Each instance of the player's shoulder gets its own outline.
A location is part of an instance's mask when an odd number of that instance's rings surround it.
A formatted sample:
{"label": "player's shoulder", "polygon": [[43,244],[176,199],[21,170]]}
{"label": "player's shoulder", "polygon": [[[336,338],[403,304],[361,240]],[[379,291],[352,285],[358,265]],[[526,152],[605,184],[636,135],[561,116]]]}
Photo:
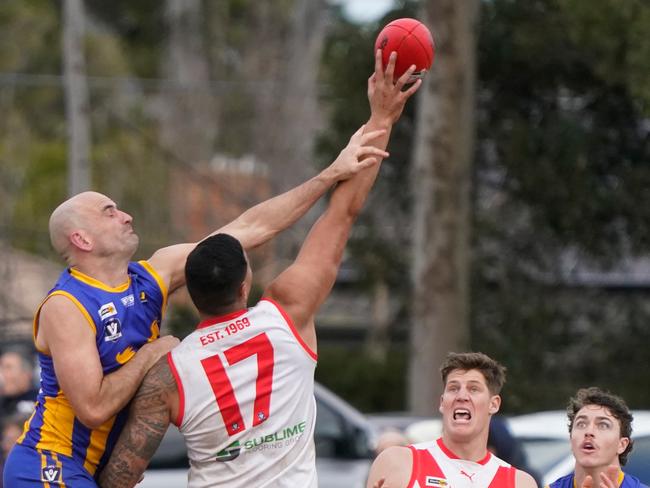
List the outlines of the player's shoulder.
{"label": "player's shoulder", "polygon": [[369,478],[375,482],[380,479],[384,479],[387,486],[405,486],[411,476],[411,472],[413,468],[413,452],[409,447],[401,446],[391,446],[379,453],[372,465]]}
{"label": "player's shoulder", "polygon": [[406,463],[412,462],[413,451],[407,446],[391,446],[381,451],[374,462],[390,467],[390,466],[397,467],[402,466]]}
{"label": "player's shoulder", "polygon": [[516,468],[515,477],[515,484],[516,488],[538,488],[537,482],[532,475],[526,472]]}

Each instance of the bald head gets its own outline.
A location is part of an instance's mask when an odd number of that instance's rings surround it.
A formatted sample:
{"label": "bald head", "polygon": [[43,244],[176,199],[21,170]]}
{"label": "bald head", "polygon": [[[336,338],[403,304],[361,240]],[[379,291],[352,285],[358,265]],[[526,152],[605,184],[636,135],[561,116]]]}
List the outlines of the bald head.
{"label": "bald head", "polygon": [[71,234],[77,230],[85,230],[88,226],[88,221],[89,209],[97,202],[108,197],[96,192],[88,191],[76,195],[63,202],[52,212],[49,222],[49,227],[50,239],[53,247],[64,259],[68,260],[71,246],[70,238]]}

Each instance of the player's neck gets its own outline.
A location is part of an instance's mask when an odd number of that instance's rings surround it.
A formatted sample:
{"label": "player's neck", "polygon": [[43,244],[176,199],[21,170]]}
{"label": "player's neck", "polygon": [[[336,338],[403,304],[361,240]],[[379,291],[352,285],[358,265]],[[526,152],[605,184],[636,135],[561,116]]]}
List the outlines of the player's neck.
{"label": "player's neck", "polygon": [[476,462],[483,460],[487,454],[487,438],[482,438],[485,436],[476,436],[473,438],[468,439],[464,438],[456,438],[453,436],[443,433],[442,437],[444,445],[457,456],[461,459]]}
{"label": "player's neck", "polygon": [[76,270],[81,273],[110,287],[118,287],[124,284],[128,281],[128,260],[104,259],[93,258],[91,259],[79,259],[71,266]]}
{"label": "player's neck", "polygon": [[231,305],[214,309],[210,312],[199,311],[199,315],[201,321],[211,320],[217,318],[224,317],[243,310],[246,309],[246,304],[242,302],[238,302]]}

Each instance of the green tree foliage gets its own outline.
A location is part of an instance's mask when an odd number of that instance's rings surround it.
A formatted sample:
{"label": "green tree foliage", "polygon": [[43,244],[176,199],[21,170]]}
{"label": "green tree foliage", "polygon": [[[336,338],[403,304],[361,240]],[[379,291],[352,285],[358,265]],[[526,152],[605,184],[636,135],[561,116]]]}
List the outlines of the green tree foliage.
{"label": "green tree foliage", "polygon": [[[632,370],[650,359],[638,346],[650,339],[647,327],[648,311],[624,277],[616,286],[607,285],[605,272],[630,256],[647,252],[649,241],[649,146],[647,118],[648,62],[650,5],[644,2],[549,0],[523,1],[495,0],[483,4],[479,51],[480,102],[479,137],[476,165],[473,295],[473,346],[495,355],[511,368],[506,409],[561,408],[568,394],[580,386],[595,384],[611,387],[637,405],[650,404],[648,389],[640,389]],[[586,269],[602,271],[587,278],[575,272]]]}
{"label": "green tree foliage", "polygon": [[[648,116],[650,55],[650,5],[642,1],[595,0],[493,0],[483,1],[478,44],[479,84],[474,190],[472,276],[472,348],[490,353],[510,367],[504,407],[509,412],[562,407],[568,396],[581,386],[596,383],[626,396],[633,406],[650,405],[650,394],[633,371],[650,360],[647,348],[639,347],[650,339],[648,308],[642,301],[644,288],[631,287],[629,281],[608,282],[606,272],[631,256],[646,253],[650,235]],[[411,113],[406,113],[391,141],[391,158],[386,162],[374,193],[391,205],[390,211],[373,214],[373,199],[351,242],[351,250],[369,282],[379,277],[371,270],[395,270],[390,288],[400,294],[408,281],[409,201],[406,181],[412,136]],[[327,155],[340,145],[367,108],[358,88],[364,76],[349,66],[372,68],[369,52],[378,28],[392,18],[417,15],[416,2],[403,4],[377,23],[361,28],[338,21],[323,64],[327,99],[334,104],[330,124],[319,146]],[[392,221],[402,231],[399,239],[386,239],[382,229]],[[576,271],[583,269],[601,272],[586,279]]]}

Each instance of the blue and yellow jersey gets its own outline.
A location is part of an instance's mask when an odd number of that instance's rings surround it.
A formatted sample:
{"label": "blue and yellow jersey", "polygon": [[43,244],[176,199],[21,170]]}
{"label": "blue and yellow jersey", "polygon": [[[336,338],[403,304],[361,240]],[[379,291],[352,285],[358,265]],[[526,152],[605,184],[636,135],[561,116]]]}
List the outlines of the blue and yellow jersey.
{"label": "blue and yellow jersey", "polygon": [[[648,488],[647,486],[640,482],[640,480],[630,475],[626,474],[620,470],[617,482],[617,486],[620,488]],[[574,476],[574,472],[568,475],[558,479],[549,485],[544,488],[577,488]]]}
{"label": "blue and yellow jersey", "polygon": [[[72,268],[65,270],[44,301],[55,295],[63,295],[72,300],[86,318],[95,333],[97,348],[105,376],[130,360],[142,345],[159,338],[159,328],[166,305],[167,291],[165,283],[146,261],[130,262],[128,269],[129,277],[126,283],[118,287],[112,288]],[[26,423],[24,432],[17,442],[27,447],[51,451],[72,457],[93,475],[107,461],[126,418],[126,409],[97,429],[89,429],[78,420],[56,377],[52,357],[39,351],[39,360],[41,371],[41,389],[38,396],[34,414]],[[34,339],[37,332],[40,306],[34,318]]]}

